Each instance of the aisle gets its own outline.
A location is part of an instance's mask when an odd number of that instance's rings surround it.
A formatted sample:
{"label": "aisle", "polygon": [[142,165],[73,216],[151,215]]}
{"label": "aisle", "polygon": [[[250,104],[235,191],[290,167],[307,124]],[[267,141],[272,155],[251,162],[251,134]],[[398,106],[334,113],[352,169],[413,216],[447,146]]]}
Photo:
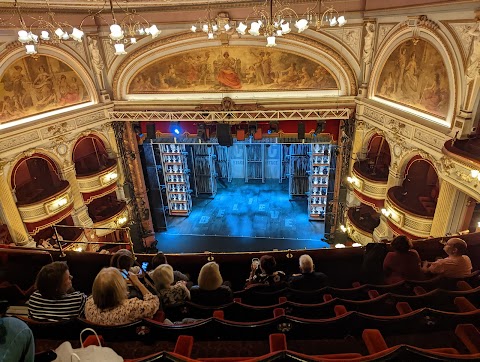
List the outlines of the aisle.
{"label": "aisle", "polygon": [[167,217],[168,232],[157,233],[158,249],[167,252],[230,251],[253,251],[258,250],[314,248],[324,247],[328,245],[320,241],[324,233],[324,222],[309,221],[307,213],[307,198],[301,198],[294,200],[289,200],[288,189],[288,183],[279,184],[277,180],[270,180],[263,184],[259,182],[245,184],[243,179],[235,179],[230,183],[225,183],[226,189],[219,183],[218,192],[214,199],[193,198],[193,209],[189,217]]}

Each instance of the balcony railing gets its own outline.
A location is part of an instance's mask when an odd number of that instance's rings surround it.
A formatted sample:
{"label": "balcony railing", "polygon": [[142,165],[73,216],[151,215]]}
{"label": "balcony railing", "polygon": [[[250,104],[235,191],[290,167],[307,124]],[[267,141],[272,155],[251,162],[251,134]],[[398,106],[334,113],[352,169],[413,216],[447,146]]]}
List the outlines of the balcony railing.
{"label": "balcony railing", "polygon": [[386,190],[387,186],[388,172],[387,170],[386,176],[383,170],[381,174],[375,172],[373,173],[366,168],[366,161],[358,161],[354,163],[353,171],[353,175],[351,184],[358,192],[367,196],[374,199],[381,200],[385,198]]}
{"label": "balcony railing", "polygon": [[478,138],[463,140],[456,140],[454,143],[450,140],[445,143],[443,149],[443,153],[461,162],[470,164],[474,167],[480,168],[480,137]]}
{"label": "balcony railing", "polygon": [[389,189],[385,203],[385,209],[384,214],[392,224],[413,235],[421,237],[429,237],[432,225],[435,206],[433,206],[433,210],[426,210],[418,199],[408,198],[401,186],[397,186]]}
{"label": "balcony railing", "polygon": [[17,203],[18,209],[23,221],[29,223],[40,221],[59,213],[69,207],[73,202],[73,198],[70,184],[66,181],[61,181],[61,187],[56,188],[56,192],[45,197],[38,201],[26,204]]}
{"label": "balcony railing", "polygon": [[[367,211],[366,208],[357,208],[353,207],[348,209],[347,216],[350,222],[355,228],[360,230],[366,233],[371,235],[376,227],[378,226],[380,222],[378,214],[373,214]],[[373,211],[375,211],[371,208],[367,208]]]}
{"label": "balcony railing", "polygon": [[80,192],[84,193],[88,193],[100,190],[116,182],[118,178],[117,161],[111,158],[111,163],[108,167],[98,171],[98,172],[87,175],[77,175],[77,181],[79,186]]}

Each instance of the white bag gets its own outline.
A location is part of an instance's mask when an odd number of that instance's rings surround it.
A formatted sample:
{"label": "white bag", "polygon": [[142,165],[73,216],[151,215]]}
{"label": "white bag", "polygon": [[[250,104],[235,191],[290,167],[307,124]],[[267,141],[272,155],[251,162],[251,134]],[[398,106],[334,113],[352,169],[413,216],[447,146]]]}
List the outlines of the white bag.
{"label": "white bag", "polygon": [[[70,342],[67,341],[61,344],[55,351],[57,358],[52,362],[79,362],[77,361],[86,362],[123,362],[123,358],[110,348],[106,347],[102,347],[97,334],[92,328],[86,328],[80,332],[80,340],[81,348],[73,349]],[[93,332],[97,338],[99,346],[91,345],[85,348],[83,346],[82,333],[88,330]]]}

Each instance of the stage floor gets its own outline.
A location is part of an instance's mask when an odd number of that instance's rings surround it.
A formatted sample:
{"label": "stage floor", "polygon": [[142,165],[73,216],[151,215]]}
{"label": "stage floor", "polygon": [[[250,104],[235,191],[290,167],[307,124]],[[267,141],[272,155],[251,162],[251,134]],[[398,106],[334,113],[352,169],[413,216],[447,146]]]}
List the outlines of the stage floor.
{"label": "stage floor", "polygon": [[288,190],[288,180],[281,184],[276,180],[269,180],[264,183],[258,181],[247,183],[242,179],[235,179],[230,183],[219,184],[215,198],[193,198],[193,206],[191,214],[187,217],[167,217],[167,231],[155,234],[158,241],[157,248],[168,253],[181,253],[210,251],[215,252],[256,251],[279,249],[306,249],[328,247],[327,243],[321,241],[324,236],[325,223],[318,221],[309,221],[307,211],[307,198],[289,199]]}

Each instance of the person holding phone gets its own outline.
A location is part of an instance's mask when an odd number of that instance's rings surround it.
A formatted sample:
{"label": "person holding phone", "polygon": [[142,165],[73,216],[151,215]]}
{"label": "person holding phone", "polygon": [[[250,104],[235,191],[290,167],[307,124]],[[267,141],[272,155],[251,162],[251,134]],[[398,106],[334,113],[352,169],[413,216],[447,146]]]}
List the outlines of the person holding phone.
{"label": "person holding phone", "polygon": [[170,265],[166,264],[159,265],[153,272],[152,277],[154,282],[156,290],[161,300],[163,307],[166,307],[181,303],[187,300],[190,300],[190,292],[187,287],[185,281],[180,280],[174,284],[174,273],[173,269]]}
{"label": "person holding phone", "polygon": [[113,267],[102,269],[98,274],[93,283],[92,294],[87,300],[85,308],[85,313],[86,319],[94,323],[105,325],[118,325],[130,323],[145,318],[152,318],[159,308],[159,298],[151,293],[140,281],[137,275],[128,271],[128,279],[131,283],[143,295],[143,300],[138,298],[127,298],[128,293],[128,289],[126,280],[120,271]]}

